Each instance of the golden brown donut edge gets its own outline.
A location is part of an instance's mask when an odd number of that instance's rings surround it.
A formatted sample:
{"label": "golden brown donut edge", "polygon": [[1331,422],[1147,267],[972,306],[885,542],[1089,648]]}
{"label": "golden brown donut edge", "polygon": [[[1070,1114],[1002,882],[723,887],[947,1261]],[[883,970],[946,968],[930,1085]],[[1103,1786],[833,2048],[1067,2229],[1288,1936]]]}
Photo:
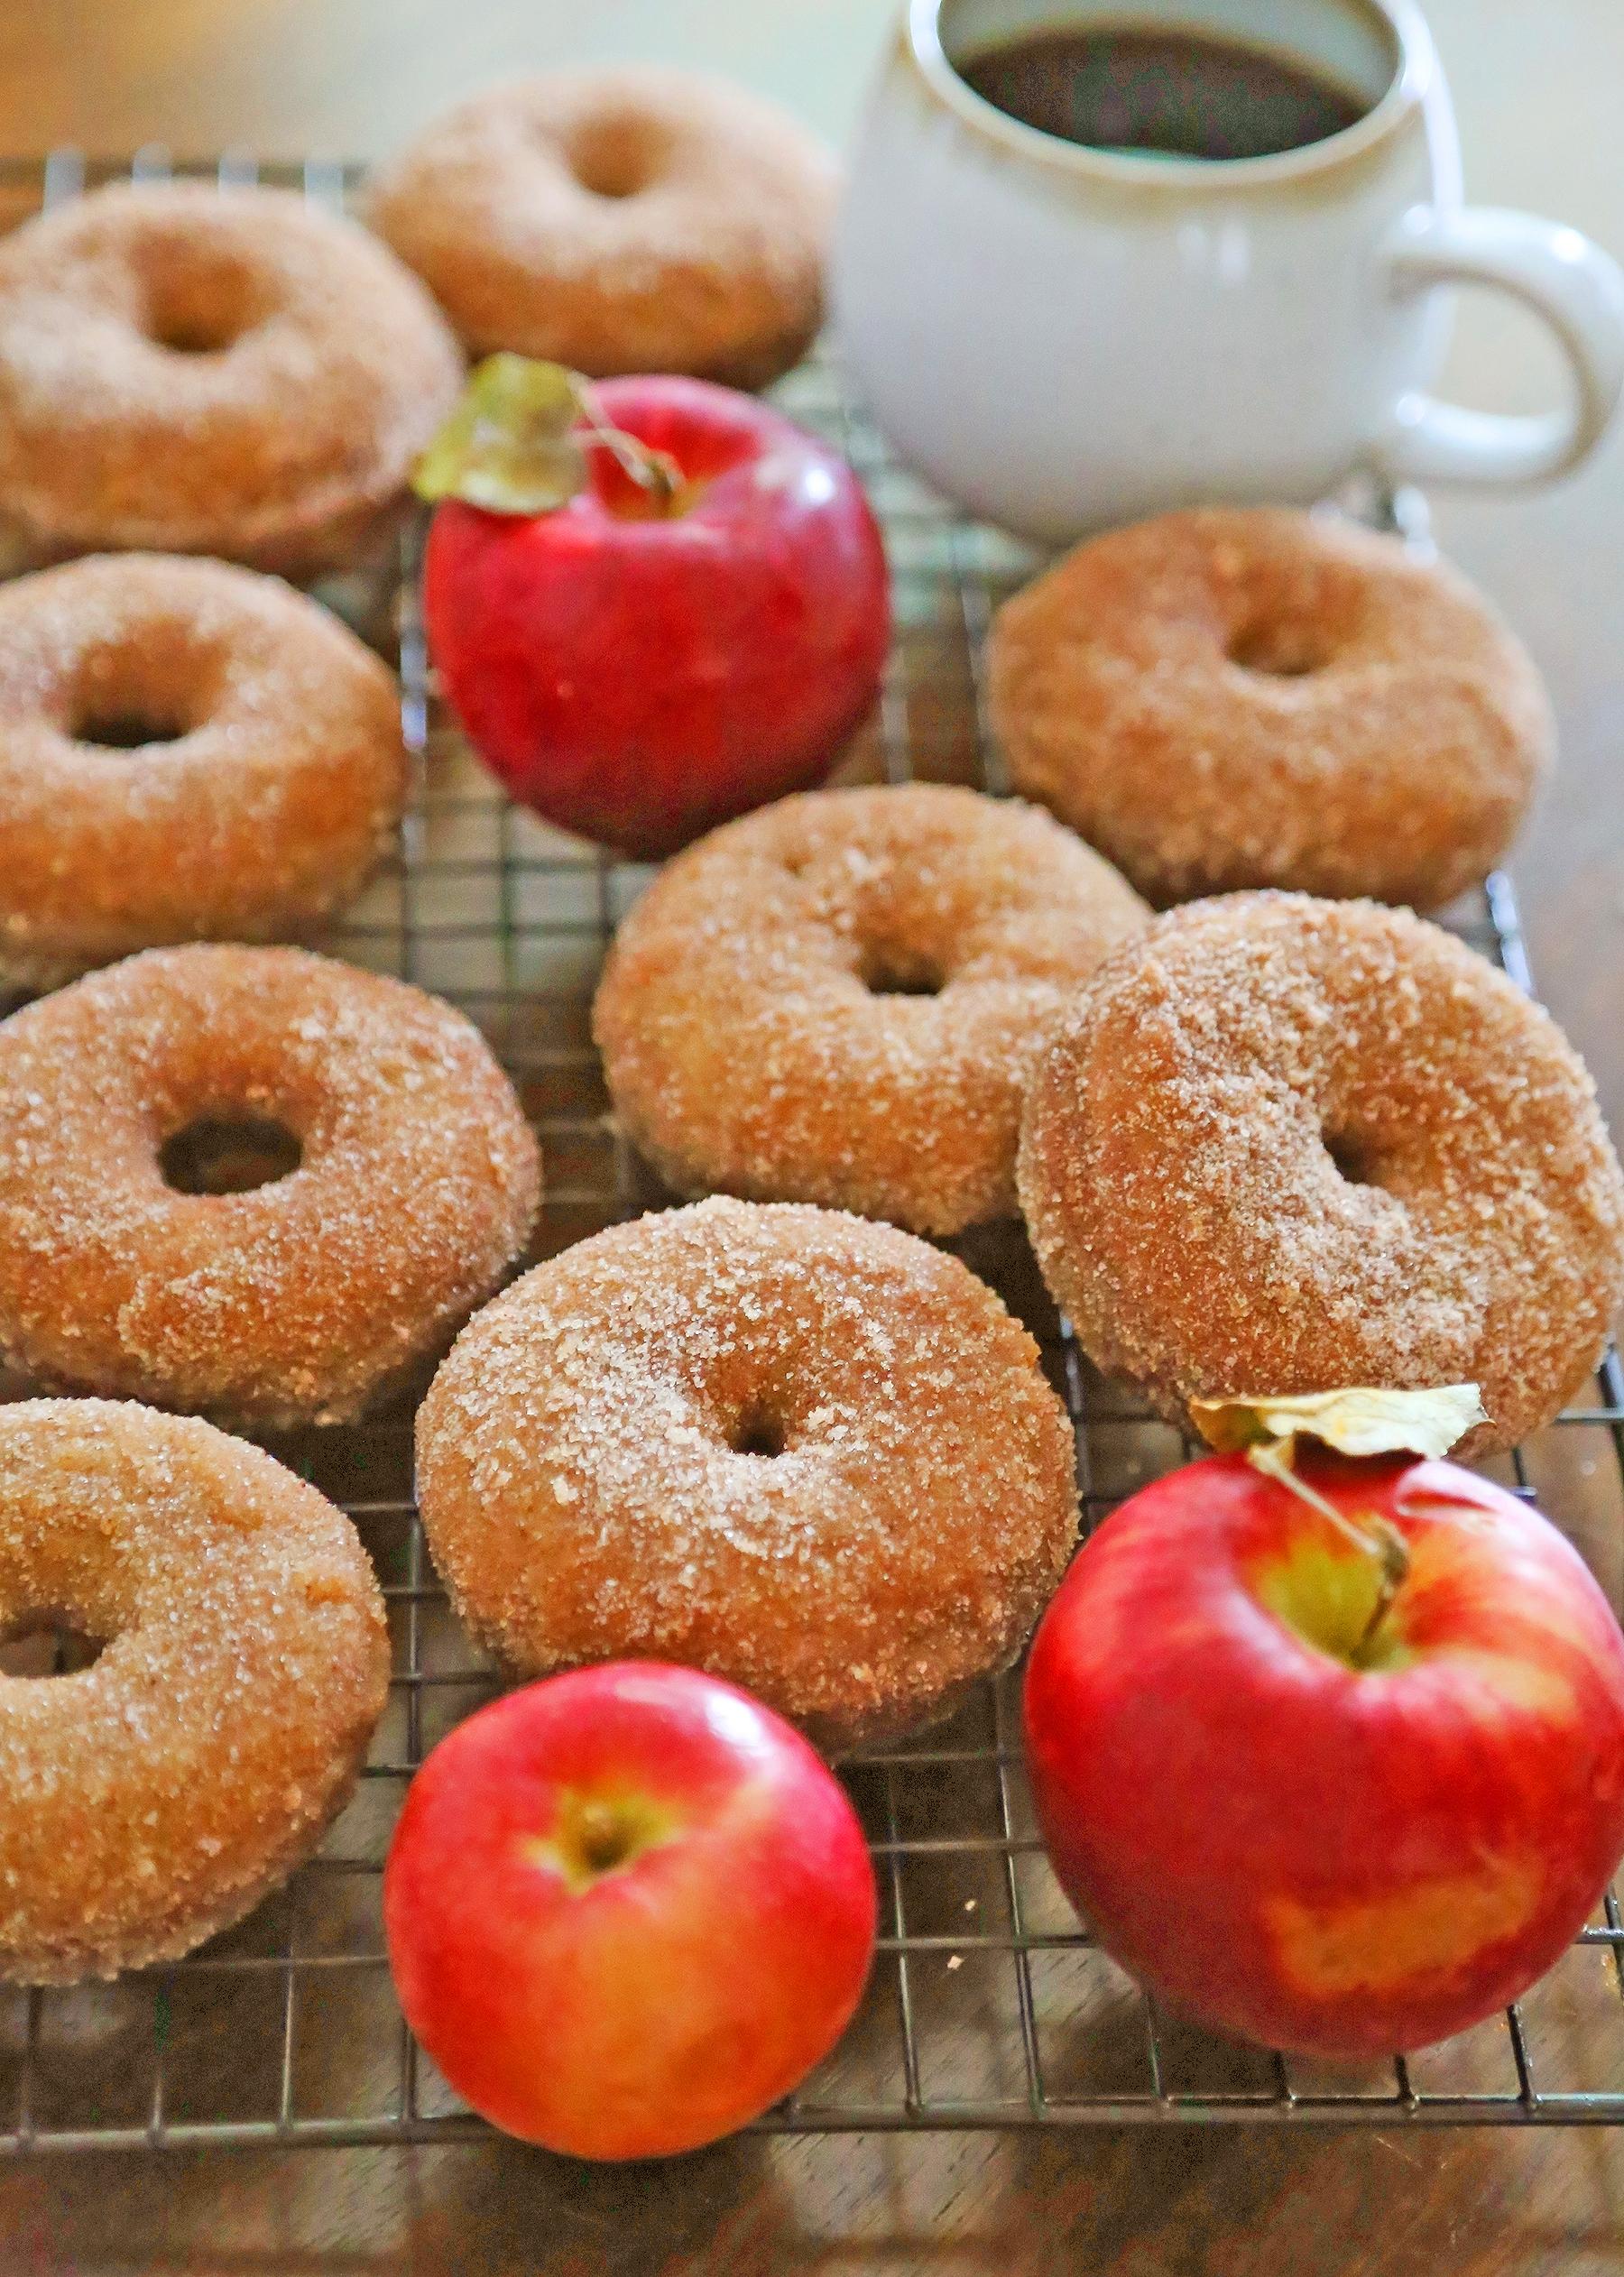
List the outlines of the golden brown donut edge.
{"label": "golden brown donut edge", "polygon": [[343,1514],[267,1455],[196,1421],[101,1400],[30,1401],[0,1407],[0,1635],[52,1609],[105,1644],[93,1666],[47,1681],[0,1676],[0,1978],[61,1985],[177,1958],[245,1914],[312,1851],[349,1797],[386,1695],[391,1657],[383,1605],[369,1559]]}
{"label": "golden brown donut edge", "polygon": [[812,1202],[940,1234],[1015,1213],[1013,1168],[1025,1074],[1071,992],[1114,945],[1143,930],[1149,912],[1108,864],[1042,811],[954,787],[918,784],[800,794],[724,826],[667,865],[623,925],[594,1005],[594,1028],[618,1118],[674,1191]]}
{"label": "golden brown donut edge", "polygon": [[1462,1447],[1469,1454],[1509,1445],[1551,1421],[1595,1367],[1624,1291],[1624,1183],[1583,1065],[1550,1018],[1466,945],[1405,910],[1264,892],[1196,902],[1170,914],[1103,966],[1079,998],[1029,1092],[1018,1174],[1022,1204],[1045,1278],[1095,1365],[1136,1385],[1165,1416],[1184,1423],[1188,1399],[1372,1386],[1478,1382],[1490,1422]]}
{"label": "golden brown donut edge", "polygon": [[144,947],[195,939],[279,940],[314,929],[358,892],[391,845],[407,791],[397,687],[383,663],[328,612],[275,580],[218,562],[133,553],[89,558],[0,585],[0,992],[43,990]]}
{"label": "golden brown donut edge", "polygon": [[491,88],[448,112],[374,178],[367,208],[372,226],[430,286],[473,356],[506,349],[565,364],[593,376],[669,370],[745,389],[759,389],[798,362],[818,328],[838,177],[830,158],[788,112],[741,88],[701,74],[650,65],[562,70]]}
{"label": "golden brown donut edge", "polygon": [[946,1713],[970,1684],[1011,1661],[1065,1568],[1077,1528],[1070,1430],[1029,1336],[959,1261],[895,1229],[804,1205],[759,1205],[719,1198],[608,1230],[533,1269],[468,1323],[419,1410],[417,1443],[422,1523],[459,1617],[511,1674],[529,1677],[606,1658],[651,1658],[695,1664],[747,1687],[832,1752],[890,1736]]}
{"label": "golden brown donut edge", "polygon": [[1449,566],[1416,560],[1399,541],[1342,521],[1277,508],[1199,510],[1158,517],[1085,543],[999,610],[988,651],[991,711],[1017,790],[1045,804],[1114,862],[1156,907],[1231,890],[1271,887],[1436,908],[1481,880],[1507,851],[1555,757],[1555,725],[1549,700],[1531,658],[1480,593]]}
{"label": "golden brown donut edge", "polygon": [[[472,1022],[424,991],[298,950],[198,945],[146,952],[26,1007],[0,1025],[0,1355],[36,1387],[126,1397],[270,1429],[354,1419],[418,1360],[434,1355],[521,1251],[540,1199],[538,1144],[506,1078]],[[161,1150],[195,1124],[245,1120],[281,1127],[299,1146],[296,1167],[248,1191],[179,1192],[164,1178]]]}

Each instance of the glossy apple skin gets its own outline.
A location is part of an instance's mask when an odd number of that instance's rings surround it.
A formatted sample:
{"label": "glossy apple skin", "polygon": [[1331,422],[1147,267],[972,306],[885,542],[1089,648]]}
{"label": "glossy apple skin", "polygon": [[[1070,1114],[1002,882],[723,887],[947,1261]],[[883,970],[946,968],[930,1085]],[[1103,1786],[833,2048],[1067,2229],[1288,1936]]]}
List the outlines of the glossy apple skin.
{"label": "glossy apple skin", "polygon": [[515,797],[559,825],[637,858],[658,859],[745,809],[820,782],[874,700],[890,637],[887,574],[880,531],[855,476],[839,456],[756,400],[697,380],[658,375],[599,382],[594,393],[608,421],[674,457],[699,494],[689,509],[671,519],[624,518],[641,497],[606,449],[591,448],[591,485],[553,514],[503,517],[453,500],[435,513],[425,564],[425,610],[431,650],[445,692],[476,750]]}
{"label": "glossy apple skin", "polygon": [[1112,1958],[1180,2009],[1262,2044],[1336,2059],[1384,2056],[1444,2039],[1505,2006],[1557,1959],[1597,1903],[1624,1847],[1624,1648],[1616,1619],[1581,1560],[1549,1524],[1510,1496],[1448,1463],[1303,1458],[1297,1471],[1343,1511],[1384,1514],[1405,1535],[1414,1563],[1390,1617],[1414,1659],[1382,1673],[1353,1668],[1307,1644],[1259,1599],[1263,1578],[1315,1544],[1333,1558],[1347,1548],[1330,1523],[1235,1455],[1205,1459],[1149,1486],[1107,1520],[1080,1553],[1038,1628],[1026,1676],[1025,1719],[1030,1774],[1042,1833],[1060,1884]]}
{"label": "glossy apple skin", "polygon": [[[483,1708],[434,1748],[411,1784],[388,1853],[383,1900],[391,1966],[405,2017],[453,2087],[501,2129],[555,2150],[601,2161],[687,2151],[744,2124],[789,2091],[835,2043],[860,2000],[876,1933],[876,1886],[860,1825],[840,1783],[794,1730],[743,1692],[694,1671],[654,1663],[606,1664],[539,1682]],[[674,1820],[669,1837],[577,1893],[538,1850],[557,1834],[562,1796],[644,1797]]]}

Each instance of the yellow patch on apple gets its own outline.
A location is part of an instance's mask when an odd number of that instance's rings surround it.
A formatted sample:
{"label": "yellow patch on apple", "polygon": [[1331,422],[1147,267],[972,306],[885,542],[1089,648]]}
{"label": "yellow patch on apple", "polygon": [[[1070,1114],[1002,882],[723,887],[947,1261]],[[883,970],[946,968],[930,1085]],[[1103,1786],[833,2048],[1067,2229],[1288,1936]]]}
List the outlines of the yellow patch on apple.
{"label": "yellow patch on apple", "polygon": [[1473,1673],[1497,1704],[1519,1713],[1541,1716],[1561,1725],[1574,1726],[1580,1711],[1573,1685],[1555,1667],[1509,1654],[1455,1646],[1443,1649],[1432,1655],[1435,1664],[1444,1664]]}
{"label": "yellow patch on apple", "polygon": [[1483,1858],[1469,1873],[1423,1880],[1389,1896],[1313,1907],[1286,1896],[1266,1901],[1263,1918],[1282,1969],[1300,1989],[1320,1998],[1395,1992],[1426,1974],[1451,1971],[1472,1960],[1484,1947],[1518,1934],[1532,1921],[1540,1904],[1545,1878],[1536,1866],[1526,1860]]}

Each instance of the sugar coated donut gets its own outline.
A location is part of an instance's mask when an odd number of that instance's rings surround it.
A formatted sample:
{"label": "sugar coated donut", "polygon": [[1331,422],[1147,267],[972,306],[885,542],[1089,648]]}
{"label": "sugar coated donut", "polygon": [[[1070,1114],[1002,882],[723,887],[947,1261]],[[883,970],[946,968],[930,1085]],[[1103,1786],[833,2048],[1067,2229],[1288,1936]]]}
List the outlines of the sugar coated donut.
{"label": "sugar coated donut", "polygon": [[688,1662],[744,1686],[834,1749],[902,1729],[946,1710],[973,1681],[1011,1659],[1062,1572],[1076,1533],[1070,1433],[1031,1340],[962,1263],[898,1230],[801,1205],[765,1206],[717,1199],[608,1230],[535,1268],[469,1323],[438,1374],[417,1419],[420,1503],[432,1553],[462,1619],[510,1672],[526,1674],[612,1658]]}
{"label": "sugar coated donut", "polygon": [[0,991],[42,989],[146,946],[199,937],[252,940],[307,931],[355,893],[390,844],[406,791],[398,697],[392,674],[336,618],[277,581],[214,562],[130,554],[86,559],[0,585]]}
{"label": "sugar coated donut", "polygon": [[1453,569],[1414,558],[1400,541],[1338,520],[1267,507],[1174,513],[1111,533],[1082,547],[999,611],[990,648],[991,707],[1017,789],[1047,806],[1110,858],[1158,907],[1207,893],[1269,886],[1437,908],[1483,878],[1512,841],[1555,746],[1552,710],[1534,663],[1478,593]]}
{"label": "sugar coated donut", "polygon": [[1176,1421],[1188,1398],[1477,1382],[1490,1422],[1463,1444],[1469,1452],[1508,1444],[1550,1421],[1596,1364],[1624,1290],[1624,1184],[1584,1067],[1549,1017],[1457,938],[1405,911],[1265,892],[1201,902],[1165,917],[1101,970],[1068,1017],[1030,1086],[1019,1158],[1020,1199],[1047,1281],[1097,1365],[1134,1380]]}
{"label": "sugar coated donut", "polygon": [[666,868],[623,926],[594,1006],[594,1025],[618,1115],[638,1147],[675,1189],[818,1202],[940,1234],[1014,1212],[1013,1170],[1024,1074],[1068,995],[1113,946],[1142,932],[1149,914],[1113,870],[1041,812],[954,787],[917,785],[795,796],[716,831]]}
{"label": "sugar coated donut", "polygon": [[457,398],[462,373],[457,346],[421,284],[363,230],[285,191],[180,184],[108,187],[32,219],[0,244],[0,521],[15,567],[111,548],[214,554],[303,580],[345,564],[367,549],[402,495],[411,463]]}
{"label": "sugar coated donut", "polygon": [[0,1979],[60,1985],[176,1958],[245,1915],[311,1851],[348,1796],[386,1696],[391,1656],[383,1606],[372,1567],[350,1523],[318,1492],[264,1453],[200,1422],[96,1399],[0,1406],[0,1638],[46,1621],[77,1629],[103,1647],[91,1664],[51,1679],[0,1674]]}
{"label": "sugar coated donut", "polygon": [[475,1028],[450,1007],[411,986],[292,949],[198,945],[144,953],[25,1008],[0,1025],[0,1355],[42,1388],[103,1392],[272,1428],[352,1419],[411,1361],[439,1346],[521,1250],[539,1198],[538,1148],[509,1084]]}
{"label": "sugar coated donut", "polygon": [[687,71],[636,67],[561,71],[489,90],[449,111],[378,177],[368,208],[373,226],[429,283],[473,355],[506,348],[595,375],[671,370],[750,389],[764,385],[800,358],[821,320],[823,265],[837,186],[833,162],[787,112],[741,89]]}

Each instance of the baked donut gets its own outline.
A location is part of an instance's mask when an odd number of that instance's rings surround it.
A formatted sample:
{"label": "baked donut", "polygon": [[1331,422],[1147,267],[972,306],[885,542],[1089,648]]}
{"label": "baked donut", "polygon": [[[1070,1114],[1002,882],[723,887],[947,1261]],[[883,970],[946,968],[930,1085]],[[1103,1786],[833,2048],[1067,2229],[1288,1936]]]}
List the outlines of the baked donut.
{"label": "baked donut", "polygon": [[469,1323],[438,1373],[417,1418],[419,1506],[435,1562],[464,1623],[510,1673],[527,1676],[602,1659],[653,1658],[691,1664],[746,1687],[831,1751],[885,1737],[946,1711],[973,1682],[1011,1660],[1064,1570],[1077,1526],[1069,1428],[1029,1337],[962,1263],[898,1230],[812,1208],[715,1200],[608,1229],[534,1268]]}
{"label": "baked donut", "polygon": [[1437,908],[1485,877],[1512,840],[1555,751],[1554,717],[1540,677],[1526,651],[1468,582],[1448,567],[1415,560],[1400,540],[1315,514],[1263,508],[1174,512],[1083,545],[999,611],[990,645],[991,713],[1018,790],[1044,803],[1112,861],[1158,907],[1209,893],[1269,886]]}
{"label": "baked donut", "polygon": [[262,1452],[199,1422],[110,1401],[41,1401],[0,1406],[0,1639],[50,1619],[100,1644],[94,1664],[51,1680],[0,1674],[0,1979],[60,1985],[178,1957],[245,1914],[312,1851],[348,1797],[387,1693],[391,1655],[383,1604],[371,1564],[349,1521],[315,1489]]}
{"label": "baked donut", "polygon": [[1624,1290],[1624,1185],[1583,1065],[1546,1013],[1458,939],[1402,910],[1263,892],[1196,903],[1164,917],[1103,967],[1076,1001],[1029,1087],[1019,1160],[1020,1200],[1046,1280],[1097,1366],[1137,1383],[1161,1414],[1179,1422],[1189,1398],[1476,1383],[1490,1422],[1462,1444],[1467,1454],[1505,1446],[1551,1421],[1598,1361]]}
{"label": "baked donut", "polygon": [[363,230],[281,190],[176,184],[109,186],[31,220],[0,244],[0,523],[14,568],[110,549],[214,554],[304,581],[365,553],[402,497],[411,464],[458,395],[462,367],[456,344],[421,285]]}
{"label": "baked donut", "polygon": [[390,844],[407,788],[397,689],[387,668],[332,615],[276,581],[215,562],[136,555],[85,559],[0,585],[0,991],[42,989],[143,947],[192,938],[272,939],[310,929],[356,892]]}
{"label": "baked donut", "polygon": [[617,1113],[636,1145],[674,1189],[821,1203],[941,1234],[1014,1212],[1013,1166],[1025,1072],[1069,994],[1114,945],[1142,932],[1149,913],[1110,867],[1042,812],[949,786],[911,785],[795,796],[717,830],[666,868],[623,926],[594,1005],[594,1027]]}
{"label": "baked donut", "polygon": [[787,112],[738,88],[684,70],[624,67],[560,71],[488,90],[444,115],[375,179],[367,210],[372,226],[429,285],[473,356],[504,349],[560,363],[593,376],[669,370],[754,390],[798,362],[821,322],[824,263],[838,184],[833,162]]}
{"label": "baked donut", "polygon": [[23,1009],[0,1025],[0,1357],[40,1387],[121,1396],[272,1429],[352,1419],[414,1360],[438,1348],[521,1250],[539,1200],[538,1149],[509,1084],[475,1028],[452,1008],[414,988],[294,949],[198,945],[143,953]]}

